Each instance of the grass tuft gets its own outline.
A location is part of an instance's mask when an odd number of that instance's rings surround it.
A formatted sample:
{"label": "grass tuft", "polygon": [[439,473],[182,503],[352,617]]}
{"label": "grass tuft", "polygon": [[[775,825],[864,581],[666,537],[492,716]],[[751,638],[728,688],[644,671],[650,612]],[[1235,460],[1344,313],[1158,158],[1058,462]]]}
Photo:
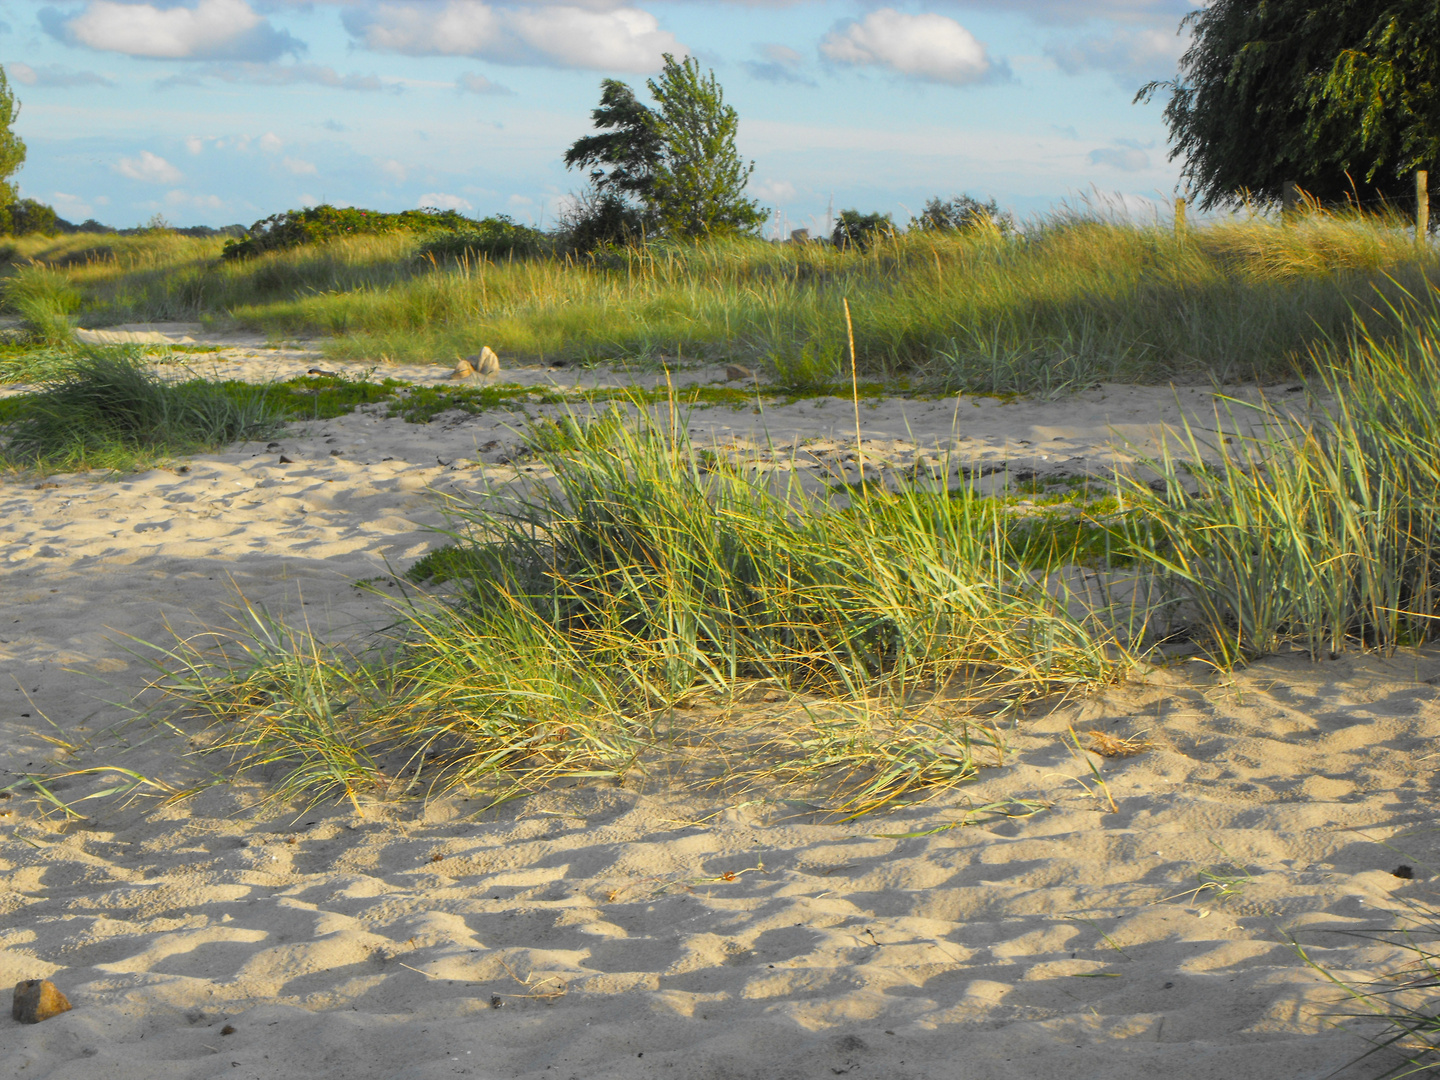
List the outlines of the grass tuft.
{"label": "grass tuft", "polygon": [[0,457],[9,467],[64,471],[99,469],[126,471],[148,466],[181,454],[217,448],[242,439],[267,437],[282,425],[287,414],[272,402],[268,388],[243,384],[220,384],[198,380],[180,381],[154,373],[135,350],[84,350],[33,394],[11,400],[6,411],[6,438]]}

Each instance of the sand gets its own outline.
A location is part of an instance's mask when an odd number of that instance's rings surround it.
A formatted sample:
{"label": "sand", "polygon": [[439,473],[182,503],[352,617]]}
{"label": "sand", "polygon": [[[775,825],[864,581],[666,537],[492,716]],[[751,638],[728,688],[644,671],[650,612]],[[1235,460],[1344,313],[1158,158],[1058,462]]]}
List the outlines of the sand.
{"label": "sand", "polygon": [[[82,797],[114,785],[102,776],[74,776],[51,789],[85,817],[71,820],[27,789],[0,804],[0,985],[51,977],[75,1009],[35,1027],[0,1018],[0,1077],[198,1078],[202,1077],[765,1078],[1322,1077],[1359,1055],[1366,1043],[1334,1025],[1341,994],[1294,952],[1290,937],[1337,974],[1364,978],[1402,961],[1402,951],[1343,931],[1392,925],[1411,902],[1427,900],[1440,855],[1431,825],[1440,767],[1440,651],[1269,660],[1224,678],[1193,662],[1145,672],[1126,685],[1018,723],[1005,762],[962,791],[897,813],[829,824],[765,791],[740,803],[636,781],[556,790],[482,814],[460,797],[426,803],[264,807],[258,782],[225,780],[218,761],[191,755],[195,722],[134,720],[129,708],[152,673],[146,643],[224,623],[238,596],[331,639],[352,639],[385,625],[387,588],[356,588],[443,543],[443,501],[536,475],[512,455],[524,417],[504,412],[411,425],[367,411],[117,481],[78,475],[0,479],[0,787],[26,775],[115,765],[198,794],[177,803]],[[928,462],[1101,474],[1155,448],[1164,423],[1214,424],[1210,389],[1101,387],[1053,402],[888,401],[862,406],[865,463],[903,469]],[[843,469],[853,446],[850,403],[831,399],[763,410],[700,409],[689,418],[694,438],[778,468]],[[315,355],[252,345],[212,361],[260,378],[303,371]],[[1075,754],[1063,739],[1070,726],[1147,739],[1153,749],[1125,759]],[[967,806],[1024,799],[1046,807],[1028,818],[967,817]],[[632,373],[532,370],[501,379],[636,379]],[[1117,809],[1094,787],[1090,765],[1102,770]],[[416,369],[434,382],[449,368]]]}

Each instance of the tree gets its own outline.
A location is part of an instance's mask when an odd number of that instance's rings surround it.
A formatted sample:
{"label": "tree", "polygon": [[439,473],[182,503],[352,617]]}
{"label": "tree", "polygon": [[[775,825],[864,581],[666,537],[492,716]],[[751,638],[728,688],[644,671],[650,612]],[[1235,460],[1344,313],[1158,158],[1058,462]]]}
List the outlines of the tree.
{"label": "tree", "polygon": [[1428,0],[1216,0],[1185,18],[1194,33],[1175,80],[1148,84],[1135,96],[1138,103],[1162,89],[1171,93],[1164,114],[1172,136],[1171,158],[1184,157],[1183,173],[1204,208],[1237,204],[1248,198],[1268,204],[1281,198],[1285,182],[1292,180],[1324,202],[1396,200],[1413,196],[1413,169],[1440,166],[1440,5]]}
{"label": "tree", "polygon": [[713,71],[702,77],[698,61],[691,58],[681,61],[666,53],[660,79],[646,81],[656,106],[651,107],[638,100],[628,85],[609,79],[602,81],[600,104],[591,114],[595,127],[604,133],[579,138],[564,155],[566,166],[588,168],[593,193],[582,198],[570,226],[574,235],[598,233],[613,241],[627,238],[606,233],[609,224],[630,231],[638,220],[643,228],[691,238],[755,231],[769,215],[743,193],[754,166],[741,161],[735,143],[739,115],[727,104]]}
{"label": "tree", "polygon": [[17,172],[25,160],[26,154],[25,144],[15,133],[13,128],[21,107],[9,87],[3,68],[0,68],[0,207],[7,207],[15,201],[18,193],[15,185],[10,178]]}
{"label": "tree", "polygon": [[895,226],[891,215],[877,212],[862,214],[856,209],[846,209],[841,211],[832,233],[832,242],[842,250],[852,246],[865,251],[878,239],[895,236]]}
{"label": "tree", "polygon": [[1013,215],[1001,210],[994,197],[984,203],[964,193],[945,201],[937,196],[929,200],[921,214],[910,219],[909,229],[924,231],[966,231],[981,228],[994,230],[1006,236],[1016,231]]}

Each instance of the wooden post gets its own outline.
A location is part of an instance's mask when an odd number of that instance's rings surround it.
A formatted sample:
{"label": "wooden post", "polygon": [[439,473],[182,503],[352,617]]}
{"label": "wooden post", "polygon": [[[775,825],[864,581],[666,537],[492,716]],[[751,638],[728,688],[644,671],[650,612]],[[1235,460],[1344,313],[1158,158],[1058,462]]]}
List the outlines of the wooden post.
{"label": "wooden post", "polygon": [[1184,234],[1186,227],[1186,218],[1187,202],[1184,197],[1177,197],[1175,200],[1175,211],[1174,226],[1177,239],[1183,239]]}
{"label": "wooden post", "polygon": [[1416,217],[1416,243],[1425,244],[1428,238],[1429,220],[1428,170],[1417,170],[1415,175],[1417,204]]}
{"label": "wooden post", "polygon": [[1292,222],[1296,215],[1301,202],[1300,188],[1294,180],[1286,180],[1283,185],[1282,192],[1282,221],[1286,223]]}

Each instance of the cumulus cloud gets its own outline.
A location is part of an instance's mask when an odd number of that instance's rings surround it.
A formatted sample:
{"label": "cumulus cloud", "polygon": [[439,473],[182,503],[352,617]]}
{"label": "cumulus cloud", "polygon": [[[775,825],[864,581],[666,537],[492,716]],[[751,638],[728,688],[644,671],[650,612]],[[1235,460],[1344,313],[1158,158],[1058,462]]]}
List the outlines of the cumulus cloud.
{"label": "cumulus cloud", "polygon": [[1142,149],[1135,147],[1123,147],[1119,148],[1101,148],[1090,151],[1088,158],[1091,165],[1104,167],[1124,172],[1139,172],[1150,168],[1149,155]]}
{"label": "cumulus cloud", "polygon": [[117,172],[124,177],[142,182],[162,184],[173,184],[182,179],[183,175],[177,168],[163,158],[149,151],[143,151],[135,158],[121,158],[115,166]]}
{"label": "cumulus cloud", "polygon": [[1065,72],[1072,75],[1094,70],[1106,72],[1126,86],[1157,78],[1166,78],[1175,74],[1179,57],[1188,45],[1188,35],[1178,37],[1172,29],[1118,27],[1107,36],[1089,36],[1065,43],[1053,43],[1045,48],[1045,53]]}
{"label": "cumulus cloud", "polygon": [[[165,88],[173,86],[200,85],[207,78],[231,84],[248,84],[270,86],[283,86],[310,84],[336,89],[369,92],[385,89],[386,85],[377,75],[342,74],[327,66],[300,63],[270,64],[252,62],[213,63],[183,76],[173,76],[156,83],[157,87]],[[390,88],[397,91],[401,88],[395,85]]]}
{"label": "cumulus cloud", "polygon": [[393,159],[386,160],[376,160],[376,166],[395,183],[403,183],[407,177],[407,171],[405,167],[400,161]]}
{"label": "cumulus cloud", "polygon": [[434,208],[442,210],[451,210],[467,212],[473,209],[472,204],[467,200],[459,196],[440,192],[433,192],[420,195],[416,204],[418,208]]}
{"label": "cumulus cloud", "polygon": [[370,49],[414,55],[464,55],[506,64],[630,71],[642,74],[660,68],[662,53],[684,54],[687,50],[648,12],[633,7],[591,8],[567,3],[506,7],[469,0],[449,0],[442,6],[397,2],[347,11],[342,19],[351,35]]}
{"label": "cumulus cloud", "polygon": [[283,141],[272,132],[268,132],[258,140],[258,145],[261,150],[267,153],[278,153],[283,147]]}
{"label": "cumulus cloud", "polygon": [[831,61],[848,65],[881,67],[906,76],[927,81],[961,85],[978,82],[991,73],[993,67],[985,46],[960,24],[945,16],[933,13],[907,14],[888,8],[881,8],[866,15],[863,19],[839,24],[822,40],[819,51]]}
{"label": "cumulus cloud", "polygon": [[255,12],[245,0],[198,0],[194,7],[123,3],[112,0],[91,0],[78,15],[68,16],[50,8],[41,12],[40,22],[51,35],[70,44],[152,59],[225,59],[268,61],[287,54],[295,55],[305,50],[305,45]]}
{"label": "cumulus cloud", "polygon": [[76,70],[54,64],[46,65],[36,68],[22,62],[13,62],[4,66],[10,78],[24,85],[47,88],[65,88],[85,86],[116,86],[112,80],[94,72]]}
{"label": "cumulus cloud", "polygon": [[777,44],[763,44],[756,47],[765,59],[758,61],[746,61],[743,65],[754,78],[775,83],[790,83],[815,86],[814,81],[802,74],[801,67],[804,59],[799,52],[786,46]]}
{"label": "cumulus cloud", "polygon": [[485,76],[477,73],[467,73],[460,76],[457,85],[460,91],[481,95],[509,95],[513,93],[509,88],[494,82]]}
{"label": "cumulus cloud", "polygon": [[318,171],[316,166],[310,162],[286,156],[282,161],[282,165],[286,170],[295,175],[316,175]]}

